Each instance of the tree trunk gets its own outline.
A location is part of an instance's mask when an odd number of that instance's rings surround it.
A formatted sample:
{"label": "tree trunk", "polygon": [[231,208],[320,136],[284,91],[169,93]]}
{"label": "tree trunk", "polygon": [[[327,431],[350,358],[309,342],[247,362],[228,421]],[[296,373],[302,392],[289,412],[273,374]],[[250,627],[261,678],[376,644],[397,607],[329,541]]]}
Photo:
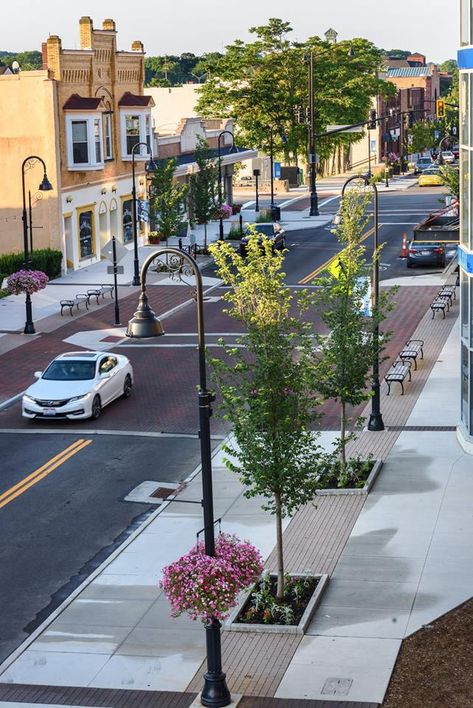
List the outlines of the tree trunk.
{"label": "tree trunk", "polygon": [[282,601],[284,597],[284,570],[283,547],[282,519],[280,494],[276,493],[274,495],[275,502],[276,530],[276,541],[277,563],[277,600]]}
{"label": "tree trunk", "polygon": [[346,405],[344,401],[341,402],[341,409],[340,432],[340,459],[342,470],[342,474],[346,473],[345,472],[346,464]]}

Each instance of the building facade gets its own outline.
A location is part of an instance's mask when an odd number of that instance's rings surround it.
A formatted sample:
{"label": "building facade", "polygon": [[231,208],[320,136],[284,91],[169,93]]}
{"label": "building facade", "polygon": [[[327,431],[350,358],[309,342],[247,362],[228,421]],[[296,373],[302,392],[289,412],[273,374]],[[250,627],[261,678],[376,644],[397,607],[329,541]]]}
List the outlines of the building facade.
{"label": "building facade", "polygon": [[473,156],[473,89],[473,0],[461,0],[460,9],[461,24],[460,39],[461,46],[458,53],[460,109],[459,123],[460,135],[460,243],[459,251],[461,327],[461,419],[458,429],[458,438],[464,448],[473,454],[473,213],[471,205],[473,192],[472,176]]}
{"label": "building facade", "polygon": [[[0,112],[0,143],[5,174],[19,174],[18,185],[14,179],[10,188],[0,190],[0,251],[20,251],[22,246],[20,163],[29,155],[37,155],[45,161],[54,190],[44,195],[36,192],[35,184],[42,178],[26,174],[28,189],[32,191],[32,214],[34,247],[60,248],[65,269],[81,268],[100,259],[101,249],[114,235],[125,244],[132,242],[132,191],[131,168],[133,146],[140,142],[145,145],[136,151],[137,198],[146,199],[144,164],[153,148],[152,116],[153,98],[143,95],[144,51],[141,41],[133,42],[131,51],[117,51],[116,28],[113,20],[106,19],[99,30],[94,27],[90,16],[79,20],[80,50],[63,49],[59,36],[51,35],[43,46],[43,70],[23,72],[10,76],[0,76],[0,102],[5,109]],[[145,238],[147,225],[144,221],[140,223],[140,241]]]}

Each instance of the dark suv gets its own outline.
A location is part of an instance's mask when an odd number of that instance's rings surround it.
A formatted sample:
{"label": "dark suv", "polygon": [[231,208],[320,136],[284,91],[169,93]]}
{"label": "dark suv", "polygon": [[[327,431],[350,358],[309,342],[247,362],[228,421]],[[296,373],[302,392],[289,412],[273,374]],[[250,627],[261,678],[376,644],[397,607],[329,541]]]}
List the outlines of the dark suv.
{"label": "dark suv", "polygon": [[[272,242],[273,249],[282,250],[286,248],[285,231],[277,221],[273,223],[258,223],[254,224],[257,233],[270,239]],[[248,237],[251,232],[247,228],[244,235],[241,240],[239,249],[242,256],[246,256],[247,250]],[[260,243],[262,243],[262,239],[261,237]]]}

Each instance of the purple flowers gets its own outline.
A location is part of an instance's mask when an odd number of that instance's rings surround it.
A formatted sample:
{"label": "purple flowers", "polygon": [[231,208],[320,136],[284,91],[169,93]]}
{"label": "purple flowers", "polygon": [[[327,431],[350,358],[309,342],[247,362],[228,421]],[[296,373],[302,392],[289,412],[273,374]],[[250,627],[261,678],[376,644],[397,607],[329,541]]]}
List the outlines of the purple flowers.
{"label": "purple flowers", "polygon": [[221,218],[224,219],[228,219],[232,215],[233,211],[232,207],[226,203],[221,204],[216,206],[214,218],[217,219]]}
{"label": "purple flowers", "polygon": [[177,616],[185,612],[194,620],[199,619],[205,623],[213,617],[219,620],[224,619],[236,604],[238,593],[257,580],[263,569],[263,560],[258,550],[250,543],[241,541],[234,535],[220,534],[216,541],[216,554],[214,558],[205,554],[204,544],[200,541],[186,554],[177,561],[164,568],[163,579],[160,584],[172,607],[173,615]]}
{"label": "purple flowers", "polygon": [[25,293],[33,294],[46,287],[49,278],[44,272],[36,270],[25,270],[23,269],[10,275],[7,280],[7,288],[10,293],[17,295]]}

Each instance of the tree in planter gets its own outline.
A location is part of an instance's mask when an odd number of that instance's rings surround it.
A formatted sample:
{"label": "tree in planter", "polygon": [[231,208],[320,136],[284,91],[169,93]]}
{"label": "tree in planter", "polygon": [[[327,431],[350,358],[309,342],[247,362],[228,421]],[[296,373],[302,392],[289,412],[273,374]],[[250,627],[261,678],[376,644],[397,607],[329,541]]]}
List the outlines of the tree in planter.
{"label": "tree in planter", "polygon": [[217,196],[218,166],[215,160],[212,160],[208,142],[204,139],[198,136],[198,142],[195,151],[195,161],[200,169],[196,173],[191,175],[190,184],[190,195],[192,210],[192,214],[198,224],[204,224],[204,251],[207,252],[207,224],[214,214],[216,210],[218,201]]}
{"label": "tree in planter", "polygon": [[261,494],[266,500],[262,508],[274,514],[276,519],[277,576],[277,600],[283,600],[285,582],[282,531],[282,519],[310,500],[319,486],[318,465],[320,450],[310,429],[315,418],[317,402],[313,395],[313,338],[308,325],[292,314],[290,309],[297,303],[283,281],[282,254],[273,252],[270,242],[265,239],[261,243],[254,226],[247,247],[247,258],[242,259],[228,243],[213,244],[210,249],[218,269],[219,275],[230,288],[224,297],[230,306],[226,312],[244,326],[247,333],[238,340],[244,347],[224,346],[224,357],[212,360],[213,377],[222,398],[221,413],[232,424],[236,445],[225,447],[227,468],[238,474],[247,488],[245,495],[248,499]]}
{"label": "tree in planter", "polygon": [[457,200],[459,199],[459,194],[460,190],[459,183],[459,170],[447,164],[440,167],[440,173],[443,179],[445,185],[448,189],[451,196]]}
{"label": "tree in planter", "polygon": [[[347,470],[346,446],[353,435],[347,432],[347,406],[356,406],[370,398],[369,378],[373,359],[373,323],[382,321],[390,308],[389,295],[380,296],[377,310],[367,322],[363,304],[369,293],[369,269],[366,263],[363,243],[366,227],[370,218],[366,211],[372,195],[358,190],[348,190],[344,196],[341,206],[341,222],[333,231],[343,247],[327,277],[316,280],[318,287],[310,297],[312,305],[321,313],[322,319],[329,332],[327,336],[319,337],[319,349],[316,355],[317,367],[317,390],[327,399],[333,398],[340,403],[340,437],[338,442],[339,462],[339,479],[346,478]],[[383,342],[387,341],[388,333],[383,333]],[[379,258],[379,253],[372,256]]]}
{"label": "tree in planter", "polygon": [[181,224],[183,205],[188,192],[187,185],[180,184],[174,180],[174,173],[176,165],[176,159],[170,159],[168,160],[159,160],[157,164],[157,169],[153,174],[151,184],[151,220],[159,237],[163,238],[167,241],[169,237],[176,234]]}

